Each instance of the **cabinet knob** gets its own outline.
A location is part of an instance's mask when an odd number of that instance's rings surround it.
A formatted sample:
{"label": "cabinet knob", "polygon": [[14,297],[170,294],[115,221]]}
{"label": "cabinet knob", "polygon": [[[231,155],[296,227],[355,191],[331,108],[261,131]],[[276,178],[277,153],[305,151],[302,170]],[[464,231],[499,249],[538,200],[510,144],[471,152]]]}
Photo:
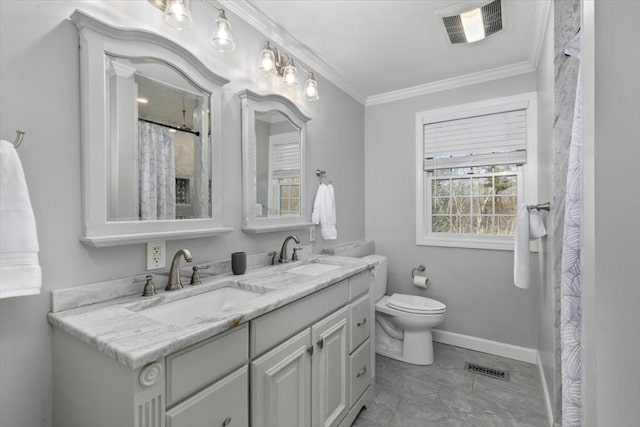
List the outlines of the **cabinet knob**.
{"label": "cabinet knob", "polygon": [[356,326],[359,327],[360,327],[366,324],[367,323],[367,319],[365,318],[360,322],[358,322]]}
{"label": "cabinet knob", "polygon": [[232,420],[232,419],[230,416],[228,417],[223,421],[222,426],[223,427],[228,427],[230,424]]}
{"label": "cabinet knob", "polygon": [[306,350],[310,355],[313,355],[314,351],[314,347],[313,346],[309,346]]}
{"label": "cabinet knob", "polygon": [[321,338],[321,339],[317,341],[317,346],[321,349],[323,348],[324,344],[324,338]]}
{"label": "cabinet knob", "polygon": [[365,365],[362,370],[363,371],[359,372],[356,374],[356,378],[358,378],[366,374],[367,370],[367,369],[366,365]]}

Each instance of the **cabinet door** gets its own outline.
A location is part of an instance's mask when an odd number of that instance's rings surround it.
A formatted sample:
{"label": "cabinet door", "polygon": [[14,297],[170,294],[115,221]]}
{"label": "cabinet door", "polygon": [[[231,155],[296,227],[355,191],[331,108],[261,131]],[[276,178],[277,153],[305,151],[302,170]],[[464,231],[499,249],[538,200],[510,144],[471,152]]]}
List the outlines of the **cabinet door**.
{"label": "cabinet door", "polygon": [[312,412],[312,426],[317,427],[337,426],[348,410],[348,383],[347,376],[349,337],[349,307],[345,307],[312,326],[311,332],[315,350],[313,357],[312,376],[313,397]]}
{"label": "cabinet door", "polygon": [[306,427],[311,425],[311,355],[312,351],[310,330],[306,329],[302,333],[298,334],[251,363],[252,427]]}
{"label": "cabinet door", "polygon": [[166,412],[166,421],[167,427],[187,427],[202,426],[225,427],[243,427],[248,425],[248,370],[246,366],[241,368]]}

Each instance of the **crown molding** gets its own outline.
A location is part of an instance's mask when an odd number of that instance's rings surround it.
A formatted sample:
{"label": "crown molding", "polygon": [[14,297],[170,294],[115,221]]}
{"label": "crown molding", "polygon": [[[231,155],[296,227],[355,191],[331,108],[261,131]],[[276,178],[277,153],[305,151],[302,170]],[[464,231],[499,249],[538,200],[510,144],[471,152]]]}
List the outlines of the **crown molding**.
{"label": "crown molding", "polygon": [[312,51],[252,4],[245,0],[219,0],[219,3],[227,10],[233,13],[245,21],[263,34],[275,44],[286,50],[290,54],[309,68],[313,69],[315,74],[319,74],[360,103],[364,105],[366,97],[358,91],[337,71],[329,64]]}
{"label": "crown molding", "polygon": [[537,70],[539,63],[544,42],[544,38],[546,33],[548,21],[550,14],[552,4],[551,0],[541,0],[536,2],[536,9],[534,18],[535,22],[535,33],[533,39],[533,47],[530,54],[529,61],[533,68]]}
{"label": "crown molding", "polygon": [[482,83],[528,73],[535,71],[535,68],[527,61],[523,61],[518,63],[486,70],[415,86],[403,89],[388,92],[368,97],[365,106],[370,106],[382,104],[406,99],[446,90],[454,89],[475,84]]}

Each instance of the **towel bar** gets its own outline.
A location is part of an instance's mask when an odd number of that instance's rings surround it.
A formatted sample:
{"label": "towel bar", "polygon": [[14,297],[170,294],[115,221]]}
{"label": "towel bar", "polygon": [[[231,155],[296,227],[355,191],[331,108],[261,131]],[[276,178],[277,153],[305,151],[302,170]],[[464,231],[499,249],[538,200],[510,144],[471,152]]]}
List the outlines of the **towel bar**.
{"label": "towel bar", "polygon": [[530,210],[534,209],[539,211],[540,210],[550,211],[550,202],[548,202],[544,203],[535,205],[531,205],[527,206],[527,209]]}

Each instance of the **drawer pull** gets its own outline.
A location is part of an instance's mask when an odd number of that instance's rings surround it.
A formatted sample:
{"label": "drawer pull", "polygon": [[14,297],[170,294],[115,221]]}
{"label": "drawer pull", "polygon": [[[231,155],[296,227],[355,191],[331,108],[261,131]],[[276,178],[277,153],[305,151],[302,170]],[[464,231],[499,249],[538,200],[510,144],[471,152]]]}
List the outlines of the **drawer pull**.
{"label": "drawer pull", "polygon": [[364,366],[362,371],[357,373],[356,376],[356,378],[358,378],[366,374],[367,370],[367,368],[368,367]]}
{"label": "drawer pull", "polygon": [[230,424],[232,420],[232,419],[230,416],[228,417],[223,421],[222,426],[223,427],[228,427]]}
{"label": "drawer pull", "polygon": [[314,347],[313,346],[309,346],[306,350],[310,355],[313,355],[314,351]]}
{"label": "drawer pull", "polygon": [[359,327],[360,327],[366,324],[367,323],[367,319],[365,318],[360,322],[358,322],[356,326]]}
{"label": "drawer pull", "polygon": [[321,339],[317,341],[317,346],[321,349],[323,348],[324,344],[324,338],[321,338]]}

